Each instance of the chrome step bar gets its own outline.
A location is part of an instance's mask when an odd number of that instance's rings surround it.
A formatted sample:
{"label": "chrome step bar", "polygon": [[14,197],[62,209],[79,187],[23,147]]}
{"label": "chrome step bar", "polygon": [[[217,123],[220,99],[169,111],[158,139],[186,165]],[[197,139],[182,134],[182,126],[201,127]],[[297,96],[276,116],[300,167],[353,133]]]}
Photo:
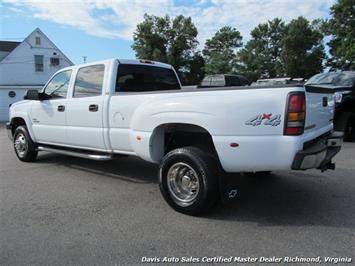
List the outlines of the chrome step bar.
{"label": "chrome step bar", "polygon": [[77,157],[94,160],[101,161],[109,160],[113,159],[113,155],[107,154],[93,154],[76,151],[72,151],[54,148],[52,147],[38,146],[37,149],[39,151],[53,152],[54,153],[60,154]]}

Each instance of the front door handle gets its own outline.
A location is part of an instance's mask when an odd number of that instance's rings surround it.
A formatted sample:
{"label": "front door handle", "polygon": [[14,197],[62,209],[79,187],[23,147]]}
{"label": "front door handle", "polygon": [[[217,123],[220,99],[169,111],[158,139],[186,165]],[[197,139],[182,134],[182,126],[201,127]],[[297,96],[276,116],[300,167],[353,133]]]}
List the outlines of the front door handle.
{"label": "front door handle", "polygon": [[92,112],[97,112],[99,108],[100,107],[96,104],[93,104],[89,105],[89,111]]}
{"label": "front door handle", "polygon": [[63,105],[59,105],[57,108],[58,111],[60,112],[64,112],[65,110],[65,106]]}

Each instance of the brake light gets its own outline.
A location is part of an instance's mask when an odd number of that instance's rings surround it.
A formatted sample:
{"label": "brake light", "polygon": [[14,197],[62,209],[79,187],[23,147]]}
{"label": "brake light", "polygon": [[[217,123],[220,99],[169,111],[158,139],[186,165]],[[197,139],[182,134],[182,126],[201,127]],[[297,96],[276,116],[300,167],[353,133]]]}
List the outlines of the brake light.
{"label": "brake light", "polygon": [[304,130],[305,120],[305,94],[302,92],[291,92],[288,96],[288,101],[285,119],[285,122],[284,135],[299,135],[303,134]]}
{"label": "brake light", "polygon": [[154,61],[143,59],[139,61],[142,63],[150,64],[154,64]]}

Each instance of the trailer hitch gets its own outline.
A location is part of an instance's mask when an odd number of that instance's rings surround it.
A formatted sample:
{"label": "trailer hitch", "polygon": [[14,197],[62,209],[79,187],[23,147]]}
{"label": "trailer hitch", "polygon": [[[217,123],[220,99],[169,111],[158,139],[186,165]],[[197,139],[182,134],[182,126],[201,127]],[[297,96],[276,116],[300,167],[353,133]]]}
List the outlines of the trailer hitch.
{"label": "trailer hitch", "polygon": [[335,170],[336,166],[335,168],[335,163],[334,163],[330,161],[320,167],[319,170],[320,168],[321,172],[323,172],[329,169],[330,170]]}

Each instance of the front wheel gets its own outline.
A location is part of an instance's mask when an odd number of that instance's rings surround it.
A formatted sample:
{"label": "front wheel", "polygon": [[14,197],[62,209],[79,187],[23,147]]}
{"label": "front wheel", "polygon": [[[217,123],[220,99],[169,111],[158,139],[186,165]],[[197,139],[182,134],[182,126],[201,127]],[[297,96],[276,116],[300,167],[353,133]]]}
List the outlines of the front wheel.
{"label": "front wheel", "polygon": [[218,198],[218,170],[216,160],[211,154],[207,153],[196,147],[186,147],[173,150],[165,155],[160,165],[159,174],[159,183],[161,192],[168,204],[177,211],[191,215],[197,215],[206,211],[214,205]]}
{"label": "front wheel", "polygon": [[17,156],[21,161],[27,162],[31,162],[36,160],[38,152],[37,152],[35,143],[32,140],[30,136],[26,127],[27,126],[18,126],[14,132],[14,136],[13,140],[14,144],[14,149]]}

